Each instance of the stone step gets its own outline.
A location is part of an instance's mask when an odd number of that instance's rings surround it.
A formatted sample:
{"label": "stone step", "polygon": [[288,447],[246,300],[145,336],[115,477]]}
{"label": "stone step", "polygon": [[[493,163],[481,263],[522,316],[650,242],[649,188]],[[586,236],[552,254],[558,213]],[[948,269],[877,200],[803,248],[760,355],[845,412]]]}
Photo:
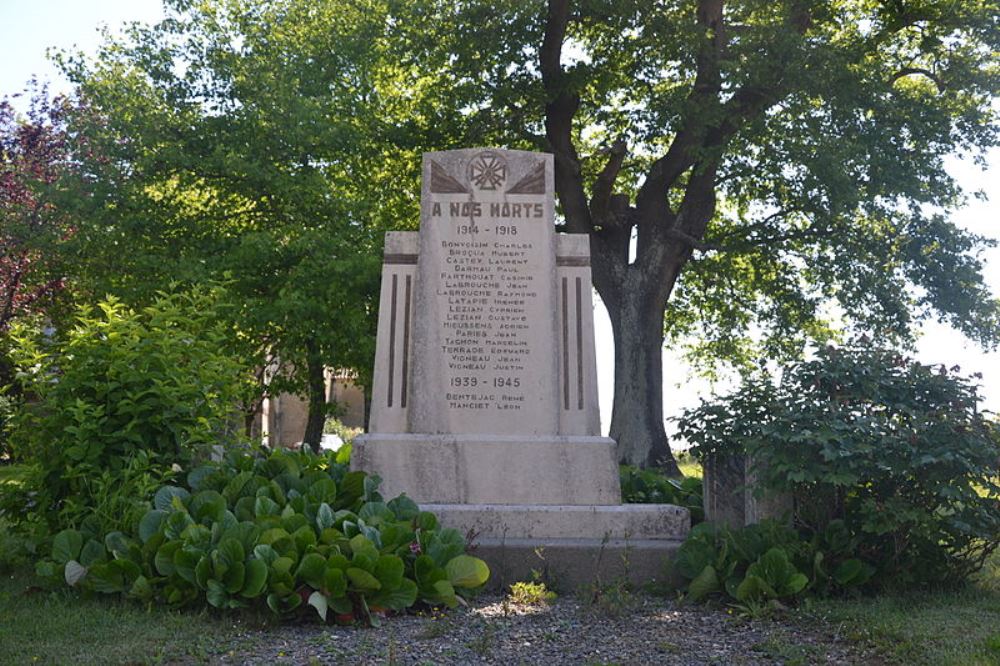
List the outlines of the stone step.
{"label": "stone step", "polygon": [[473,534],[477,540],[548,539],[586,539],[600,543],[604,540],[684,540],[690,528],[690,515],[688,510],[680,506],[649,504],[606,505],[563,505],[453,504],[425,503],[420,508],[436,513],[442,525]]}
{"label": "stone step", "polygon": [[669,564],[683,540],[676,539],[602,540],[581,538],[573,539],[489,539],[475,541],[471,554],[486,560],[492,574],[486,588],[492,591],[507,592],[512,583],[520,581],[542,581],[548,588],[561,593],[596,591],[610,585],[627,583],[634,589],[645,587],[661,590],[675,589],[680,581]]}

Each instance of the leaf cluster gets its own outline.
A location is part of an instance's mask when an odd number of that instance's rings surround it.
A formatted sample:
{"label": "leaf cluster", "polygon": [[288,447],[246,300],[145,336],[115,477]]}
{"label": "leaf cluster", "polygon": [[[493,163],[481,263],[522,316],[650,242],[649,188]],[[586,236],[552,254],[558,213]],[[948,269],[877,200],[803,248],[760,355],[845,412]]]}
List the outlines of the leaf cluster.
{"label": "leaf cluster", "polygon": [[34,498],[30,506],[12,507],[12,517],[37,512],[52,528],[78,526],[83,517],[108,499],[107,491],[137,488],[161,482],[173,463],[188,467],[194,459],[207,458],[211,447],[234,440],[233,408],[247,372],[224,351],[228,330],[218,311],[219,291],[202,288],[187,292],[160,294],[149,307],[134,311],[112,297],[93,307],[79,307],[74,325],[58,337],[20,327],[14,333],[21,382],[32,397],[15,417],[11,440],[18,456],[33,466],[33,478],[27,486]]}
{"label": "leaf cluster", "polygon": [[682,479],[670,478],[654,469],[643,469],[627,465],[619,465],[622,503],[653,504],[670,504],[686,507],[690,512],[693,525],[704,520],[702,479],[697,477],[686,477]]}
{"label": "leaf cluster", "polygon": [[274,614],[289,615],[310,606],[326,621],[331,613],[341,622],[376,622],[377,613],[403,610],[417,603],[452,606],[487,582],[489,570],[483,561],[465,554],[465,540],[456,530],[439,528],[435,517],[403,495],[387,502],[377,492],[378,478],[352,471],[334,455],[319,456],[278,450],[266,456],[234,449],[222,461],[194,468],[186,475],[186,484],[162,486],[153,497],[154,508],[127,530],[103,534],[82,530],[67,529],[54,536],[50,558],[37,563],[38,573],[51,580],[64,579],[71,587],[179,607],[204,603],[223,609],[237,609],[263,602]]}
{"label": "leaf cluster", "polygon": [[867,583],[876,570],[851,554],[853,544],[846,536],[846,528],[842,521],[831,522],[824,531],[807,540],[789,526],[773,520],[766,520],[740,529],[732,529],[712,523],[703,523],[695,527],[680,548],[671,566],[685,579],[685,595],[688,600],[698,601],[715,596],[725,597],[738,608],[750,614],[780,607],[806,593],[827,595],[859,589]]}

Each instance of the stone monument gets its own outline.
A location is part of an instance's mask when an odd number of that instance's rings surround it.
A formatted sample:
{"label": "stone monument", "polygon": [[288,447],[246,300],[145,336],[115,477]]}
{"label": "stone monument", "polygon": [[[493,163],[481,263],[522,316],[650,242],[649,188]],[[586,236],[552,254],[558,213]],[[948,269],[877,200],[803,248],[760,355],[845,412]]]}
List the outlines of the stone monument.
{"label": "stone monument", "polygon": [[424,154],[420,232],[390,232],[386,236],[369,434],[356,438],[352,466],[380,475],[385,496],[405,492],[448,525],[469,533],[479,555],[492,565],[495,585],[530,578],[532,570],[546,571],[557,583],[570,586],[627,575],[638,582],[664,578],[666,557],[685,537],[690,523],[687,509],[668,505],[621,505],[614,441],[600,435],[588,237],[554,234],[553,156],[523,151],[469,149]]}

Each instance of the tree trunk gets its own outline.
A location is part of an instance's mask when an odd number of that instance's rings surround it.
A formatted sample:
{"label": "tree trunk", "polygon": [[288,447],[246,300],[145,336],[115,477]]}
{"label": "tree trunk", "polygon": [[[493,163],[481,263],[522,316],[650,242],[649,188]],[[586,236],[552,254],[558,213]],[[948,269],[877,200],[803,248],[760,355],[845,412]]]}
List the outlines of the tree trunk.
{"label": "tree trunk", "polygon": [[320,446],[327,410],[325,375],[325,368],[319,353],[318,346],[313,342],[309,342],[307,347],[308,397],[308,414],[306,428],[303,438],[303,446],[309,446],[316,453],[320,453]]}
{"label": "tree trunk", "polygon": [[659,467],[670,476],[681,476],[680,471],[671,452],[663,421],[662,367],[663,333],[663,308],[650,303],[649,293],[638,290],[622,294],[616,307],[608,307],[614,335],[615,363],[614,396],[610,435],[618,443],[619,459],[621,463],[644,467],[651,466]]}

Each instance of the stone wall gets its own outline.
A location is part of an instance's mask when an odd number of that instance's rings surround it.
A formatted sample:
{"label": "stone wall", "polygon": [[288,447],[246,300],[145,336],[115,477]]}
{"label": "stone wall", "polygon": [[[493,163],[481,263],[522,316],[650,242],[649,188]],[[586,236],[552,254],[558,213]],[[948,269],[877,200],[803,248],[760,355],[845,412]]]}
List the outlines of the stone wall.
{"label": "stone wall", "polygon": [[[255,427],[265,442],[272,446],[297,447],[302,441],[305,431],[308,415],[308,401],[298,395],[285,393],[265,399]],[[353,428],[363,428],[365,424],[365,402],[363,388],[353,383],[351,374],[344,371],[328,370],[326,380],[327,401],[337,404],[340,409],[340,420],[347,426]]]}

